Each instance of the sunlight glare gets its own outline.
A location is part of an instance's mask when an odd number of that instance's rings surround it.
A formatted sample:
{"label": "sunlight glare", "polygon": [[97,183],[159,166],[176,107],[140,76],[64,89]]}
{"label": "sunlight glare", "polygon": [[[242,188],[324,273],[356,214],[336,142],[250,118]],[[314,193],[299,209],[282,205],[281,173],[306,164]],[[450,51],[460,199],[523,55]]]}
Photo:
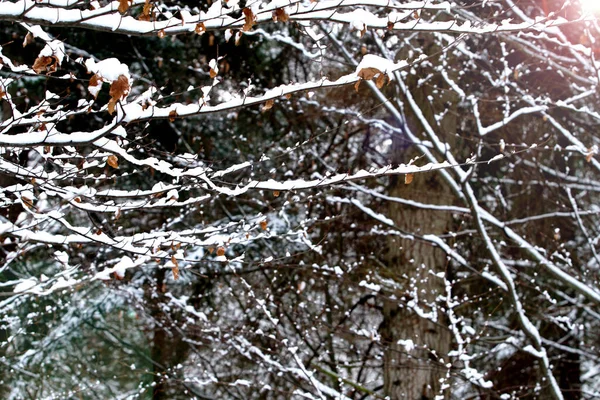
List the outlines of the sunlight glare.
{"label": "sunlight glare", "polygon": [[600,14],[600,0],[580,0],[581,8],[582,6],[582,11],[587,14]]}

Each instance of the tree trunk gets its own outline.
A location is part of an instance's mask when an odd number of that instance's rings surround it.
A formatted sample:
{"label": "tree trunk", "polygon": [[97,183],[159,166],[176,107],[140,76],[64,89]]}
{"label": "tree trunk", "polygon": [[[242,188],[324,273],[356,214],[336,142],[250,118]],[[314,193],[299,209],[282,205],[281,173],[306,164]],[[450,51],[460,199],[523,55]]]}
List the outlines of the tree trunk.
{"label": "tree trunk", "polygon": [[156,287],[159,293],[155,300],[156,304],[153,304],[152,314],[156,322],[154,328],[151,355],[154,362],[154,382],[152,400],[158,400],[167,398],[167,389],[164,374],[167,363],[168,341],[166,327],[161,325],[165,323],[164,314],[161,309],[160,304],[164,299],[163,290],[163,285],[165,285],[165,269],[157,269],[156,274]]}
{"label": "tree trunk", "polygon": [[[437,298],[445,293],[444,280],[434,274],[446,271],[447,262],[445,253],[428,243],[403,239],[393,239],[390,244],[389,255],[390,271],[395,281],[403,286],[401,293],[395,293],[398,299],[388,300],[384,307],[384,336],[387,340],[388,347],[384,357],[384,382],[385,394],[392,399],[432,399],[437,395],[442,394],[442,382],[447,372],[444,364],[449,361],[447,357],[451,343],[451,334],[445,323],[445,315],[435,310]],[[415,233],[429,233],[438,234],[447,232],[451,221],[451,214],[417,209],[393,203],[390,215],[400,227]],[[399,183],[392,190],[392,195],[430,203],[447,197],[443,186],[439,183],[436,174],[416,176],[413,183],[406,185]],[[425,313],[432,313],[433,317],[425,319],[407,306],[412,300]],[[449,393],[446,389],[446,399]]]}
{"label": "tree trunk", "polygon": [[[447,355],[451,349],[452,336],[444,313],[438,310],[439,296],[446,295],[444,279],[436,274],[446,274],[448,262],[445,252],[429,243],[395,237],[390,239],[388,255],[389,273],[399,289],[384,303],[384,336],[389,346],[384,357],[384,393],[393,400],[398,399],[418,400],[433,399],[439,394],[449,399],[450,391],[445,387],[451,383],[445,381],[447,370],[445,364],[449,362]],[[413,88],[412,95],[424,116],[443,141],[454,137],[457,129],[456,98],[449,92],[432,96],[431,88],[407,81],[408,88]],[[453,220],[452,213],[417,208],[390,202],[388,215],[402,231],[419,235],[430,234],[438,235],[449,232]],[[391,184],[390,195],[429,204],[453,204],[454,196],[438,172],[416,174],[412,182],[406,184],[403,177]],[[408,137],[394,135],[392,160],[394,164],[407,163],[414,157],[423,155],[416,146],[412,146]],[[410,107],[405,107],[406,125],[415,135],[423,131],[422,121],[410,112]],[[433,115],[445,111],[443,119],[437,122]]]}

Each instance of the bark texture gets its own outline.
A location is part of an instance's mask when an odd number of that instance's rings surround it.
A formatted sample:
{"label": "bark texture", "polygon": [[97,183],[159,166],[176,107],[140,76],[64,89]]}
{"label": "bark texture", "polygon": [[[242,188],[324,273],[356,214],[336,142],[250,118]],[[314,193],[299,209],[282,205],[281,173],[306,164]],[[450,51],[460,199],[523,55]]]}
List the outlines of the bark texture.
{"label": "bark texture", "polygon": [[[399,300],[388,300],[384,307],[384,336],[389,344],[384,360],[385,393],[392,399],[432,399],[437,395],[442,394],[442,383],[447,371],[444,366],[451,344],[451,333],[446,327],[444,314],[436,313],[437,298],[445,292],[444,280],[433,274],[446,271],[447,262],[445,253],[430,244],[412,240],[396,239],[391,241],[389,252],[390,272],[402,286],[401,293],[394,293]],[[413,232],[440,234],[448,231],[452,215],[411,208],[397,204],[391,206],[397,225]],[[402,182],[392,190],[392,195],[425,202],[436,202],[447,197],[444,188],[437,180],[436,175],[415,177],[414,183],[404,186]],[[429,313],[430,318],[425,318],[406,305],[414,302],[423,313]],[[445,397],[448,398],[449,391],[445,390]]]}
{"label": "bark texture", "polygon": [[[447,274],[448,261],[445,253],[429,242],[396,238],[390,240],[387,259],[390,278],[399,285],[396,293],[392,293],[384,306],[383,338],[387,340],[388,349],[384,357],[384,393],[392,399],[425,400],[441,395],[445,398],[450,398],[449,382],[446,378],[447,370],[445,364],[449,362],[447,354],[451,350],[452,336],[447,327],[446,316],[437,310],[440,296],[445,296],[445,284],[439,273]],[[456,101],[448,91],[434,95],[432,89],[438,85],[443,86],[443,82],[432,82],[431,86],[423,86],[411,81],[406,81],[413,97],[424,117],[442,140],[450,141],[456,136],[457,124]],[[451,213],[411,207],[397,203],[390,203],[388,214],[402,230],[419,235],[431,234],[438,235],[449,232],[454,218]],[[453,204],[454,197],[450,189],[443,181],[439,173],[417,174],[409,185],[402,177],[391,184],[390,195],[429,204]],[[407,136],[395,135],[393,145],[392,163],[407,163],[414,157],[423,155],[418,147],[413,145]],[[423,121],[409,107],[405,107],[405,125],[414,134],[418,135],[424,131]],[[443,111],[444,116],[440,121],[433,116]]]}

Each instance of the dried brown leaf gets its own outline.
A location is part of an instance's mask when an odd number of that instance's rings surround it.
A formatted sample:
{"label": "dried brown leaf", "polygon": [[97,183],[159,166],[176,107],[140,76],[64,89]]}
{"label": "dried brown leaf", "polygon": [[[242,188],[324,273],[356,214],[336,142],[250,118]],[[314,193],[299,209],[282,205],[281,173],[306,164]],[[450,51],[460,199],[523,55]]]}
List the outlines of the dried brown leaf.
{"label": "dried brown leaf", "polygon": [[167,35],[166,34],[164,30],[165,29],[160,29],[162,30],[158,31],[157,36],[162,39],[163,38]]}
{"label": "dried brown leaf", "polygon": [[381,89],[385,84],[387,76],[384,74],[380,74],[375,80],[377,88]]}
{"label": "dried brown leaf", "polygon": [[151,13],[153,5],[151,4],[149,0],[146,0],[145,5],[144,3],[143,9],[141,14],[138,18],[138,20],[143,21],[151,21]]}
{"label": "dried brown leaf", "polygon": [[28,32],[24,39],[23,44],[23,48],[24,48],[28,45],[34,42],[36,40],[31,32]]}
{"label": "dried brown leaf", "polygon": [[178,115],[176,111],[177,110],[173,110],[169,112],[169,121],[173,123]]}
{"label": "dried brown leaf", "polygon": [[100,90],[93,89],[91,88],[95,88],[101,85],[102,85],[102,83],[101,79],[98,75],[94,74],[90,79],[88,87],[88,89],[94,96],[96,98],[99,91]]}
{"label": "dried brown leaf", "polygon": [[270,99],[266,101],[262,107],[261,110],[263,112],[270,110],[273,106],[274,104],[274,100],[272,99]]}
{"label": "dried brown leaf", "polygon": [[113,81],[110,86],[109,95],[113,98],[119,100],[126,96],[129,93],[130,87],[129,81],[127,77],[123,75],[120,75],[117,80]]}
{"label": "dried brown leaf", "polygon": [[120,75],[117,80],[113,81],[110,86],[109,95],[112,97],[109,101],[108,110],[111,115],[114,111],[114,108],[117,102],[123,98],[128,94],[130,90],[130,86],[129,81],[126,76]]}
{"label": "dried brown leaf", "polygon": [[273,21],[276,22],[281,21],[279,22],[284,22],[284,23],[289,21],[289,16],[283,8],[277,8],[277,9],[273,11],[272,16]]}
{"label": "dried brown leaf", "polygon": [[242,29],[244,32],[249,31],[253,28],[252,27],[256,24],[256,17],[250,8],[247,7],[243,9],[243,13],[245,18],[245,22]]}
{"label": "dried brown leaf", "polygon": [[122,14],[123,14],[129,9],[130,5],[130,1],[128,0],[119,0],[119,4],[118,11]]}
{"label": "dried brown leaf", "polygon": [[28,207],[29,208],[33,208],[33,202],[30,198],[23,196],[22,195],[21,199],[24,205]]}
{"label": "dried brown leaf", "polygon": [[178,280],[179,278],[179,270],[178,266],[176,266],[172,268],[173,278],[174,280]]}
{"label": "dried brown leaf", "polygon": [[409,184],[413,181],[414,177],[414,174],[412,173],[407,173],[409,174],[405,174],[405,182],[403,182],[407,185]]}
{"label": "dried brown leaf", "polygon": [[362,68],[358,73],[358,76],[363,79],[368,80],[370,80],[374,78],[377,74],[382,74],[382,73],[379,69],[372,67]]}
{"label": "dried brown leaf", "polygon": [[118,158],[114,155],[110,155],[107,160],[107,164],[113,168],[117,169],[118,167]]}
{"label": "dried brown leaf", "polygon": [[216,252],[217,256],[224,256],[225,254],[225,248],[223,247],[218,247]]}
{"label": "dried brown leaf", "polygon": [[261,229],[263,230],[267,230],[268,224],[267,220],[264,220],[260,222]]}
{"label": "dried brown leaf", "polygon": [[200,35],[201,35],[206,32],[206,28],[204,24],[204,23],[201,22],[197,24],[195,28],[195,32]]}
{"label": "dried brown leaf", "polygon": [[56,72],[58,64],[58,59],[54,56],[41,56],[36,59],[32,68],[37,73],[47,72],[48,74]]}
{"label": "dried brown leaf", "polygon": [[108,111],[111,116],[114,113],[117,101],[113,98],[112,97],[109,101],[108,106]]}

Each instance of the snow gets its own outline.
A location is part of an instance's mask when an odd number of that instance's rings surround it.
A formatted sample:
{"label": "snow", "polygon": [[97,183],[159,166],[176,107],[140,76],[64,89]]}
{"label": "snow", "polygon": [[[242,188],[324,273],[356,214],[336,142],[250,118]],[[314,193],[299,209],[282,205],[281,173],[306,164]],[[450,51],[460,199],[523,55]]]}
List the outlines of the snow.
{"label": "snow", "polygon": [[53,40],[46,43],[45,47],[39,52],[39,57],[47,56],[45,57],[51,57],[53,56],[57,58],[59,66],[62,63],[65,56],[65,52],[64,43],[58,40]]}
{"label": "snow", "polygon": [[125,64],[121,63],[117,58],[110,58],[97,62],[94,59],[90,58],[85,61],[86,68],[89,72],[97,75],[103,79],[107,81],[111,82],[116,80],[122,75],[126,77],[130,80],[129,67]]}
{"label": "snow", "polygon": [[[359,237],[362,243],[400,239],[436,247],[457,275],[423,264],[428,279],[447,288],[432,304],[412,281],[407,293],[389,298],[424,318],[448,325],[454,345],[447,375],[441,382],[445,388],[458,372],[470,387],[490,388],[482,356],[493,362],[520,349],[536,357],[544,381],[560,397],[546,349],[588,352],[542,337],[538,312],[532,312],[522,293],[524,276],[535,297],[573,312],[550,319],[578,336],[583,316],[597,318],[592,306],[600,302],[600,293],[586,267],[598,267],[598,260],[584,260],[578,266],[568,253],[582,249],[594,255],[599,240],[590,228],[599,212],[588,203],[581,212],[577,206],[600,191],[593,174],[600,173],[595,136],[577,127],[577,120],[600,121],[593,102],[598,78],[589,45],[571,45],[557,27],[567,24],[574,30],[578,21],[529,17],[516,6],[498,25],[477,19],[466,9],[449,2],[331,0],[296,2],[278,0],[250,3],[259,25],[244,34],[272,44],[274,57],[284,44],[306,61],[309,69],[294,82],[265,88],[259,75],[245,86],[225,76],[209,80],[203,71],[193,81],[180,83],[190,91],[181,97],[165,95],[139,60],[129,66],[112,57],[101,61],[70,45],[68,36],[56,41],[39,26],[20,24],[37,37],[41,56],[65,58],[65,48],[103,81],[89,91],[96,96],[103,86],[125,75],[132,86],[133,100],[118,107],[113,116],[84,98],[65,108],[56,101],[62,95],[49,92],[36,104],[16,107],[10,95],[21,89],[21,79],[38,79],[28,66],[16,66],[3,54],[0,66],[11,78],[0,78],[7,118],[0,123],[0,153],[30,154],[26,164],[0,157],[0,172],[15,176],[19,183],[2,187],[0,200],[5,205],[34,202],[10,222],[1,216],[0,229],[8,251],[0,273],[41,249],[52,266],[44,270],[49,276],[20,271],[14,281],[4,283],[10,294],[0,305],[29,300],[22,293],[43,295],[72,288],[70,309],[79,311],[92,281],[126,276],[128,269],[140,267],[132,281],[93,285],[98,292],[130,296],[133,302],[145,295],[134,279],[153,268],[182,268],[180,280],[167,279],[165,312],[176,311],[182,314],[181,333],[192,327],[211,341],[211,331],[220,334],[218,342],[263,365],[302,383],[297,396],[344,398],[316,369],[319,364],[305,365],[306,344],[280,313],[281,299],[258,283],[262,277],[245,280],[255,267],[266,277],[281,263],[294,262],[289,288],[308,319],[313,308],[327,307],[318,288],[327,287],[335,307],[353,303],[362,295],[376,295],[384,288],[401,289],[399,282],[377,275],[378,249],[365,257],[351,244],[339,254],[327,254],[331,247],[313,227],[352,215],[351,231],[338,234]],[[322,152],[326,140],[295,140],[302,126],[290,125],[290,132],[281,132],[281,143],[254,143],[236,131],[232,140],[245,141],[254,154],[232,153],[222,158],[203,161],[195,146],[168,154],[145,146],[144,126],[175,111],[181,119],[174,126],[188,128],[206,115],[209,126],[215,113],[232,119],[239,109],[255,106],[254,113],[267,101],[276,101],[282,112],[299,105],[341,121],[340,133],[360,128],[360,138],[337,136],[327,126],[322,134],[348,149],[348,155],[367,154],[359,163]],[[213,2],[207,13],[193,7],[180,10],[182,21],[173,7],[160,4],[161,21],[141,21],[117,11],[118,2],[93,2],[91,10],[71,0],[1,2],[0,20],[26,20],[43,25],[73,26],[130,35],[191,34],[199,20],[221,40],[239,32],[244,20],[232,17],[240,2]],[[516,47],[560,72],[571,87],[563,93],[526,95],[515,71],[525,75],[527,67],[508,67],[483,49],[479,54],[462,35],[492,34]],[[464,153],[438,124],[455,111],[449,108],[430,116],[403,73],[424,69],[418,83],[435,92],[423,98],[435,102],[442,89],[458,100],[459,122],[472,121],[487,156],[475,152],[477,138],[469,142],[473,152],[467,165],[453,158]],[[542,170],[548,187],[566,189],[572,208],[557,195],[555,211],[508,220],[514,198],[503,184],[535,188],[539,181],[509,181],[512,167]],[[444,181],[448,194],[417,200],[389,195],[389,178],[412,174],[423,180],[433,172]],[[494,318],[471,314],[460,306],[476,299],[452,297],[454,285],[474,278],[484,283],[487,298],[505,301],[508,306],[492,311]],[[328,93],[360,81],[360,72],[372,68],[395,82],[381,91],[373,81],[363,82],[358,95],[369,95],[379,106],[367,111],[362,102],[339,106]],[[237,284],[213,289],[220,296],[213,309],[197,309],[182,292],[207,270],[215,284],[224,270]],[[462,223],[460,230],[431,234],[428,228],[411,231],[388,204],[407,210],[435,213]],[[244,307],[229,305],[228,295],[253,308],[260,327],[251,329],[278,344],[266,353],[244,341],[243,329],[229,330],[225,320],[237,320]],[[516,227],[543,219],[567,218],[577,231],[572,243],[554,237],[554,224],[546,231],[554,251]],[[482,84],[500,104],[498,113],[490,113],[487,95],[469,87],[471,70],[451,70],[453,59],[489,65],[498,60],[499,72],[481,68]],[[401,135],[423,156],[388,166],[393,135]],[[376,342],[380,315],[361,306],[360,335]],[[526,140],[499,138],[506,132],[520,136],[519,125],[535,118],[549,130]],[[290,36],[285,25],[271,23],[272,11],[284,6],[291,19],[307,36]],[[226,382],[243,390],[264,387],[260,368],[257,376],[247,375]],[[500,345],[468,346],[492,329],[511,338]],[[565,170],[540,165],[545,160],[528,158],[551,151],[565,158]],[[424,30],[441,50],[432,58],[413,41]],[[97,231],[85,212],[96,213],[115,226],[115,235]],[[98,258],[77,266],[80,247],[98,249]],[[72,131],[64,122],[92,117],[98,123]],[[409,352],[417,348],[416,337],[392,341]],[[319,253],[320,265],[300,258],[309,249]],[[201,379],[188,379],[208,386],[220,381],[208,374]],[[153,170],[153,176],[134,185],[120,186]],[[507,179],[486,175],[493,162]],[[119,169],[105,165],[108,155],[118,157]],[[206,249],[226,246],[228,259]],[[334,356],[347,360],[340,342],[336,342]],[[538,52],[547,45],[562,49],[560,54]],[[561,295],[563,289],[573,293],[573,306]],[[369,131],[369,146],[361,146],[365,126]],[[220,59],[211,59],[207,65],[217,73]],[[361,43],[376,53],[359,56]],[[229,349],[215,349],[215,357],[227,357]],[[480,247],[475,258],[468,245],[476,241]],[[551,134],[563,141],[552,149]],[[347,32],[352,29],[365,36],[359,40]],[[153,226],[154,215],[168,216]],[[321,328],[317,318],[307,331]],[[141,8],[145,0],[133,0],[132,5]],[[267,231],[258,225],[268,217]],[[349,275],[370,268],[367,275]],[[501,155],[488,155],[499,147]]]}
{"label": "snow", "polygon": [[359,284],[359,286],[364,287],[368,289],[373,291],[378,292],[381,290],[381,285],[370,283],[364,280],[362,280]]}
{"label": "snow", "polygon": [[21,293],[26,292],[35,287],[38,283],[36,279],[32,278],[21,281],[13,288],[13,293]]}
{"label": "snow", "polygon": [[397,341],[397,344],[403,346],[404,348],[407,352],[411,352],[413,350],[417,347],[415,343],[410,339],[402,340],[402,339]]}
{"label": "snow", "polygon": [[123,256],[116,265],[111,268],[106,268],[100,272],[95,275],[94,279],[105,280],[111,280],[110,274],[113,273],[120,278],[124,278],[125,276],[126,270],[134,267],[137,265],[141,264],[138,258],[138,262],[134,262],[129,256]]}
{"label": "snow", "polygon": [[356,74],[358,74],[361,70],[369,68],[373,68],[378,70],[382,72],[387,75],[390,80],[393,80],[394,78],[393,72],[406,67],[408,64],[405,60],[398,63],[394,63],[393,61],[383,57],[377,55],[371,54],[366,54],[362,59],[356,68]]}

